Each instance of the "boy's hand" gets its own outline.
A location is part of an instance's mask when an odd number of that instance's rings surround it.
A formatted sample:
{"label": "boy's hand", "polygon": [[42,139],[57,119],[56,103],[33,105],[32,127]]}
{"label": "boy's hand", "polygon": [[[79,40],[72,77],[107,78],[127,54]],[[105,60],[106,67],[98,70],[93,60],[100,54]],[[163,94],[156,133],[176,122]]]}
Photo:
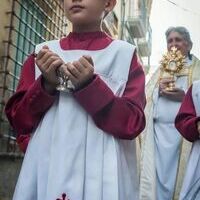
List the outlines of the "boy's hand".
{"label": "boy's hand", "polygon": [[93,76],[94,76],[94,72],[93,61],[91,57],[89,56],[83,56],[77,61],[72,62],[74,63],[67,63],[60,68],[62,68],[61,71],[66,74],[71,81],[75,88],[75,89],[79,89],[83,87],[92,80]]}
{"label": "boy's hand", "polygon": [[36,63],[40,70],[45,80],[44,85],[45,89],[50,92],[55,89],[58,83],[58,79],[56,71],[58,67],[59,67],[64,63],[60,57],[56,54],[54,53],[45,45],[39,52],[37,55],[36,59]]}

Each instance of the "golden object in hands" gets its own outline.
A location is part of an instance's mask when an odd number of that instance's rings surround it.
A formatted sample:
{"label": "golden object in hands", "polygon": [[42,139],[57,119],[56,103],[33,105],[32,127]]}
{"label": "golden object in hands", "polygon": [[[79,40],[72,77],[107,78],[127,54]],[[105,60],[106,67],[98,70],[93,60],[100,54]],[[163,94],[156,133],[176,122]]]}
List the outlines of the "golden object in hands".
{"label": "golden object in hands", "polygon": [[162,60],[160,61],[161,65],[162,77],[160,78],[172,78],[172,81],[166,89],[168,91],[173,91],[174,87],[175,89],[174,76],[177,74],[183,69],[185,62],[185,56],[182,55],[181,51],[176,48],[177,47],[172,47],[170,51],[169,51],[164,55],[163,56]]}

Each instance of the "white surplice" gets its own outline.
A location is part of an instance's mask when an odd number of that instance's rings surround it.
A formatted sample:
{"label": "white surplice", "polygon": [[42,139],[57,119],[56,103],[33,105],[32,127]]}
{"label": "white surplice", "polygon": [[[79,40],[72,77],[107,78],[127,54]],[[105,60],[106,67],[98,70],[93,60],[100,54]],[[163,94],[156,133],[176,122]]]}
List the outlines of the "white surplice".
{"label": "white surplice", "polygon": [[[138,190],[139,184],[137,172],[136,147],[135,140],[120,140],[98,128],[94,123],[91,117],[75,100],[72,94],[60,92],[59,98],[47,112],[34,133],[28,146],[14,195],[13,200],[54,200],[59,199],[64,192],[70,200],[138,200]],[[52,51],[56,53],[66,62],[70,62],[78,59],[83,55],[91,55],[95,64],[95,71],[107,84],[116,96],[122,96],[127,82],[132,58],[135,50],[134,46],[122,41],[115,40],[105,49],[93,51],[81,50],[62,50],[59,45],[59,41],[53,41],[37,46],[36,53],[46,44]],[[36,78],[40,73],[36,65]]]}
{"label": "white surplice", "polygon": [[[194,142],[192,148],[188,163],[186,172],[184,180],[182,189],[180,195],[180,200],[199,200],[200,198],[200,140]],[[192,92],[192,97],[196,113],[197,116],[200,116],[200,81],[196,81],[193,83]]]}

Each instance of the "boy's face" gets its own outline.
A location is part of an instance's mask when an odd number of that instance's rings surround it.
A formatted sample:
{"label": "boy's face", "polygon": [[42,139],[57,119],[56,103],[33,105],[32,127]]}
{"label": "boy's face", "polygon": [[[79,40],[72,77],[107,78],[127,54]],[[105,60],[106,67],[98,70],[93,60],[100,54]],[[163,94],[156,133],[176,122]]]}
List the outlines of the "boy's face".
{"label": "boy's face", "polygon": [[66,0],[64,1],[65,5],[65,9],[67,17],[72,23],[74,25],[93,25],[100,23],[102,19],[105,14],[105,12],[108,12],[112,10],[116,2],[116,0]]}

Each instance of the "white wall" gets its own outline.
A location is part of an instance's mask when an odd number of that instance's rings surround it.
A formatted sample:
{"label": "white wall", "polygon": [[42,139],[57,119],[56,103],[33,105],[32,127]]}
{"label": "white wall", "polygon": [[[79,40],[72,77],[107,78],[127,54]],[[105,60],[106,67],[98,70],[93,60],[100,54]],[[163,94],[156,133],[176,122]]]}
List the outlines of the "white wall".
{"label": "white wall", "polygon": [[191,12],[186,11],[170,3],[166,0],[153,0],[153,3],[151,12],[150,21],[152,28],[152,38],[153,36],[152,44],[152,48],[151,65],[155,65],[158,66],[158,64],[163,55],[166,51],[165,30],[170,26],[185,26],[189,31],[190,32],[193,43],[192,53],[193,53],[198,57],[200,58],[200,1],[198,0],[170,0],[175,3],[176,3],[182,7],[187,9],[191,11]]}

